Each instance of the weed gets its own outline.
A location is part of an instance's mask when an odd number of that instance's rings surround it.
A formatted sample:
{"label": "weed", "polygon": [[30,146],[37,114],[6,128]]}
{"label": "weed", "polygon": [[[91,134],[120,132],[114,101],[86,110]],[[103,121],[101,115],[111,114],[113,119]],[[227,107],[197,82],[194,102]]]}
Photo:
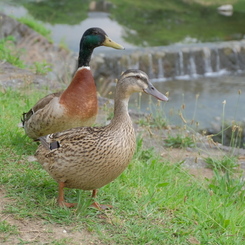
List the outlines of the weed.
{"label": "weed", "polygon": [[40,75],[44,75],[51,71],[52,70],[51,66],[52,65],[44,61],[42,62],[34,62],[33,67],[32,65],[32,69],[34,69],[35,73]]}
{"label": "weed", "polygon": [[147,116],[143,117],[142,117],[136,122],[141,126],[147,126],[153,128],[162,129],[167,127],[167,122],[161,117],[163,116],[157,115],[153,117],[152,114],[148,114]]}
{"label": "weed", "polygon": [[170,134],[166,140],[165,138],[165,145],[166,147],[181,148],[194,147],[195,145],[195,144],[192,138],[188,136],[182,136],[178,134],[179,135],[174,136],[170,136]]}
{"label": "weed", "polygon": [[59,47],[66,50],[69,50],[68,46],[66,42],[65,38],[63,38],[60,40]]}
{"label": "weed", "polygon": [[220,159],[218,159],[210,157],[205,158],[205,162],[207,163],[207,167],[216,170],[226,172],[233,172],[237,169],[238,165],[237,162],[237,158],[233,156],[229,156],[225,155]]}
{"label": "weed", "polygon": [[25,64],[24,63],[20,58],[20,56],[24,51],[23,49],[19,50],[18,51],[15,47],[15,38],[11,36],[9,36],[0,40],[0,60],[8,62],[11,64],[20,68],[25,68]]}
{"label": "weed", "polygon": [[33,18],[29,16],[30,17],[25,17],[27,16],[23,17],[17,18],[18,21],[28,26],[32,29],[34,30],[46,38],[52,43],[51,35],[51,31],[47,29],[44,25]]}
{"label": "weed", "polygon": [[14,233],[14,234],[18,233],[17,230],[16,226],[12,225],[10,225],[7,221],[3,220],[4,221],[0,221],[0,232],[7,233],[12,233],[10,234]]}
{"label": "weed", "polygon": [[0,236],[2,240],[3,241],[7,241],[7,240],[10,235],[14,235],[18,234],[18,231],[16,226],[10,224],[5,220],[1,221],[0,222]]}

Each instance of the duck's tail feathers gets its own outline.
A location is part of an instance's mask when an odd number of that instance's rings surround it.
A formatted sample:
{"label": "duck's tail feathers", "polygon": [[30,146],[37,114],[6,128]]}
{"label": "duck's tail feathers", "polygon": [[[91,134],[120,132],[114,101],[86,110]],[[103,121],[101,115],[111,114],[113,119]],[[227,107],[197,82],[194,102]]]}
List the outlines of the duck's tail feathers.
{"label": "duck's tail feathers", "polygon": [[60,147],[60,145],[58,141],[48,142],[47,140],[49,137],[49,135],[45,136],[43,136],[38,138],[38,139],[45,148],[49,150],[53,150],[56,149]]}

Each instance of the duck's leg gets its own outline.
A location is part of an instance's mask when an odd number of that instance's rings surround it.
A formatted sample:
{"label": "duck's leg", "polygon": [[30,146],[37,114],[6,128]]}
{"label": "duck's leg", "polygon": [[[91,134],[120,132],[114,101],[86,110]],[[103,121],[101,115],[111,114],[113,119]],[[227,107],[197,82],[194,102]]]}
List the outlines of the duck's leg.
{"label": "duck's leg", "polygon": [[98,191],[96,190],[98,189],[94,189],[92,192],[92,198],[94,199],[96,196]]}
{"label": "duck's leg", "polygon": [[58,205],[61,207],[65,207],[63,206],[70,208],[76,206],[76,204],[74,203],[66,203],[64,200],[64,191],[65,183],[63,182],[59,182],[58,185],[59,186],[58,193]]}
{"label": "duck's leg", "polygon": [[[89,206],[92,207],[93,207],[99,210],[105,210],[113,208],[113,206],[109,205],[103,205],[96,202],[93,203]],[[92,198],[94,199],[96,197],[97,193],[97,189],[94,189],[92,192]]]}

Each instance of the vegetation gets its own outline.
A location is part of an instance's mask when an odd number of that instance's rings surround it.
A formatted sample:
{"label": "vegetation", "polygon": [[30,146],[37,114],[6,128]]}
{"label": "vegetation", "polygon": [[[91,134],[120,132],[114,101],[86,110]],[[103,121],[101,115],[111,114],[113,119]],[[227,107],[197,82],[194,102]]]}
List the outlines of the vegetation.
{"label": "vegetation", "polygon": [[207,162],[207,167],[211,168],[212,169],[220,171],[229,173],[232,172],[232,173],[236,171],[238,167],[237,160],[237,158],[233,156],[230,156],[226,155],[219,159],[217,158],[213,158],[209,157],[205,159],[206,164]]}
{"label": "vegetation", "polygon": [[[88,207],[91,203],[90,192],[78,190],[66,189],[66,197],[68,202],[78,202],[78,207],[74,209],[63,209],[56,206],[57,185],[51,177],[42,168],[39,163],[28,161],[29,156],[34,154],[38,144],[25,136],[23,129],[18,127],[22,111],[26,111],[40,98],[47,94],[27,87],[24,91],[17,91],[9,89],[0,91],[1,116],[0,125],[0,185],[6,196],[1,199],[8,199],[8,203],[2,209],[1,217],[11,217],[12,220],[30,223],[38,220],[43,226],[52,224],[70,228],[71,232],[85,230],[97,236],[102,243],[107,244],[189,244],[243,244],[245,237],[245,183],[238,170],[236,158],[229,156],[217,159],[210,157],[205,159],[207,166],[213,170],[213,177],[196,179],[182,166],[182,162],[171,162],[165,159],[155,152],[153,148],[147,149],[143,147],[143,139],[139,137],[137,141],[137,150],[129,167],[119,178],[99,190],[97,201],[103,204],[112,204],[115,208],[102,212]],[[12,237],[19,237],[22,231],[18,226],[7,220],[1,219],[0,224],[0,238],[11,245]],[[169,136],[166,140],[166,145],[170,147],[196,147],[192,138],[187,135]],[[143,120],[139,120],[139,124],[160,129],[166,127],[166,122],[157,113],[155,118],[152,116]],[[52,239],[51,244],[72,244],[73,241],[69,238]],[[8,54],[3,53],[0,59],[7,61],[7,56],[15,56],[10,59],[19,60],[20,55],[13,55],[13,45]],[[14,40],[1,40],[0,46],[1,50],[7,51],[6,44],[14,45]],[[38,73],[42,73],[43,69],[49,69],[49,64],[44,62],[41,68],[35,65]],[[38,235],[33,243],[44,243]],[[20,239],[19,244],[27,244],[32,242]],[[172,1],[168,1],[168,6],[172,5]],[[235,129],[234,128],[233,134],[236,139]],[[47,233],[52,233],[49,227]]]}
{"label": "vegetation", "polygon": [[[111,17],[124,27],[124,37],[126,41],[137,46],[161,46],[175,43],[208,42],[234,40],[239,40],[243,39],[244,31],[244,22],[245,0],[214,0],[174,0],[170,1],[156,0],[151,1],[131,0],[110,0],[109,2],[116,6],[110,9]],[[56,0],[48,1],[33,1],[19,0],[17,4],[25,7],[30,15],[37,20],[54,25],[55,24],[62,24],[75,25],[80,23],[86,19],[91,1],[87,0],[80,1],[78,0],[72,1],[64,0],[60,1]],[[217,14],[217,7],[222,4],[233,4],[235,15],[227,17]],[[145,35],[145,28],[147,25],[147,35]],[[76,7],[82,4],[81,8]],[[97,1],[98,5],[102,1]]]}
{"label": "vegetation", "polygon": [[34,62],[32,67],[36,74],[43,75],[44,75],[51,71],[52,70],[51,65],[52,64],[50,64],[45,61],[41,62]]}
{"label": "vegetation", "polygon": [[[235,1],[240,7],[234,6],[236,13],[235,15],[228,18],[218,14],[216,9],[220,1],[212,1],[212,5],[204,4],[204,2],[192,0],[188,1],[177,0],[173,1],[166,1],[156,0],[145,2],[138,0],[133,1],[127,0],[120,1],[118,0],[110,0],[116,4],[116,8],[112,9],[112,17],[118,22],[125,27],[125,33],[124,37],[126,41],[137,46],[162,46],[175,43],[204,42],[224,41],[237,39],[239,40],[243,38],[243,24],[245,5],[245,0]],[[147,35],[145,35],[145,26],[147,26]],[[234,19],[236,21],[236,25],[234,28]],[[127,18],[123,18],[126,14]],[[131,11],[128,12],[129,7]]]}
{"label": "vegetation", "polygon": [[30,15],[37,20],[41,21],[45,23],[49,23],[53,25],[58,24],[65,24],[74,25],[79,24],[82,20],[86,19],[89,6],[89,0],[75,0],[71,1],[67,0],[63,0],[41,1],[33,1],[19,0],[17,4],[25,7]]}
{"label": "vegetation", "polygon": [[[102,243],[107,244],[203,244],[243,244],[245,237],[245,188],[243,179],[233,173],[233,166],[225,166],[226,172],[219,171],[219,167],[214,167],[214,177],[203,179],[196,179],[183,168],[180,162],[172,163],[163,159],[152,149],[143,149],[143,139],[137,138],[137,150],[133,160],[125,172],[113,182],[100,189],[97,200],[101,204],[112,204],[114,208],[105,212],[101,212],[88,207],[92,201],[90,197],[90,192],[66,189],[66,197],[69,202],[79,202],[77,209],[63,209],[56,206],[57,185],[54,181],[42,168],[37,162],[28,162],[28,156],[33,154],[37,147],[37,143],[33,142],[25,136],[22,128],[17,127],[21,116],[21,112],[28,110],[35,101],[44,95],[37,91],[26,88],[24,92],[18,92],[9,89],[0,93],[1,114],[0,129],[0,183],[10,200],[3,210],[3,214],[13,219],[29,222],[37,220],[43,224],[60,224],[64,227],[69,227],[71,232],[85,229],[92,234],[96,234]],[[0,225],[0,236],[7,242],[11,242],[12,236],[19,236],[20,229],[7,221],[2,221]],[[72,240],[60,238],[52,244],[72,244]],[[42,243],[37,236],[35,242]],[[21,239],[22,244],[29,242]]]}
{"label": "vegetation", "polygon": [[167,139],[165,139],[165,146],[168,147],[179,148],[194,147],[195,144],[192,138],[188,136],[183,136],[178,134],[177,136],[173,136],[169,135]]}
{"label": "vegetation", "polygon": [[[15,38],[11,36],[9,36],[5,38],[0,40],[0,60],[3,61],[7,62],[17,67],[22,68],[28,68],[28,65],[26,65],[24,61],[20,58],[21,56],[25,51],[24,49],[18,50],[16,47],[15,42]],[[34,62],[32,66],[29,67],[30,69],[34,71],[34,73],[41,75],[44,75],[51,71],[51,64],[50,64],[45,61],[41,62]]]}
{"label": "vegetation", "polygon": [[19,50],[15,48],[15,41],[14,37],[10,36],[7,37],[0,40],[0,60],[8,62],[16,66],[21,68],[25,68],[26,67],[24,63],[20,58],[21,53],[25,51],[23,49]]}
{"label": "vegetation", "polygon": [[32,17],[19,17],[21,18],[16,19],[20,22],[28,26],[32,29],[34,30],[43,36],[48,40],[51,42],[52,42],[51,35],[51,31],[46,28],[42,23],[37,22],[37,20],[36,20]]}

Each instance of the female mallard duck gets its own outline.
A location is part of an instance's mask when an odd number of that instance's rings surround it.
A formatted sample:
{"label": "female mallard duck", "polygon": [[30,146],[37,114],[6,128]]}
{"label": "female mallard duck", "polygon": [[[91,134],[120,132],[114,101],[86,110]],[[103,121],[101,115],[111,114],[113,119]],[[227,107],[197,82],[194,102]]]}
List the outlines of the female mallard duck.
{"label": "female mallard duck", "polygon": [[[66,131],[48,135],[39,138],[41,142],[35,154],[37,159],[48,173],[58,182],[59,186],[58,205],[63,206],[71,207],[75,204],[64,202],[64,194],[63,189],[64,187],[81,189],[86,190],[93,190],[93,198],[97,189],[107,184],[115,179],[125,170],[132,158],[135,150],[136,142],[134,130],[132,122],[128,112],[128,103],[130,95],[135,92],[144,92],[153,96],[162,101],[166,101],[169,99],[158,91],[149,81],[147,76],[143,71],[131,69],[126,71],[121,75],[117,84],[115,94],[114,117],[108,125],[101,127],[83,127],[71,129]],[[93,204],[99,209],[98,204]]]}
{"label": "female mallard duck", "polygon": [[99,28],[89,28],[83,35],[80,42],[80,48],[78,62],[78,68],[70,84],[66,90],[61,92],[51,94],[39,100],[29,112],[23,114],[22,123],[26,133],[31,139],[37,139],[38,137],[76,127],[83,126],[91,126],[95,121],[98,109],[98,105],[96,87],[89,65],[92,53],[95,47],[106,46],[118,49],[124,49],[122,46],[109,39],[105,32]]}

